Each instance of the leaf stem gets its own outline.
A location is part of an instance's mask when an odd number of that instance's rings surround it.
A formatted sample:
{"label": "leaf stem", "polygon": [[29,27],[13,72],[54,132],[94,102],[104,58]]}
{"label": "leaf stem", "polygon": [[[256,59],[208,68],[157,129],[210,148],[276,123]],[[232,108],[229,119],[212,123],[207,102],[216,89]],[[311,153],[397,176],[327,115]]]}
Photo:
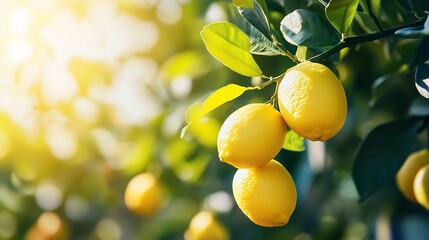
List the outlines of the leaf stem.
{"label": "leaf stem", "polygon": [[292,61],[296,63],[300,63],[300,62],[297,58],[296,56],[291,53],[286,49],[279,43],[274,35],[272,35],[274,45],[281,50],[283,54],[282,55],[287,57],[291,59]]}
{"label": "leaf stem", "polygon": [[349,47],[361,43],[369,42],[390,36],[395,34],[394,33],[398,30],[411,27],[422,26],[426,20],[426,18],[421,19],[421,20],[408,24],[401,26],[388,29],[378,32],[370,33],[361,35],[357,35],[348,37],[345,37],[343,42],[340,42],[336,45],[322,53],[313,57],[309,59],[309,61],[318,62],[327,58],[328,57],[344,48]]}

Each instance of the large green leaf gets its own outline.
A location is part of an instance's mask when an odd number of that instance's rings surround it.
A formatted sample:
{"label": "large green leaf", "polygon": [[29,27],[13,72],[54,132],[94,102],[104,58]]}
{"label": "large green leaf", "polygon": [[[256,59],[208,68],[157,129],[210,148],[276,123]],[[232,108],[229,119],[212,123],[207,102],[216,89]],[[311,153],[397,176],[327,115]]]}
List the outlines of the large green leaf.
{"label": "large green leaf", "polygon": [[191,124],[202,117],[218,107],[240,96],[247,90],[252,89],[234,84],[228,84],[212,93],[204,102],[203,104],[199,103],[191,105],[188,109],[186,115],[186,122],[189,124],[183,128],[181,133],[181,137],[185,136],[186,131]]}
{"label": "large green leaf", "polygon": [[423,118],[414,117],[404,120],[398,120],[380,125],[373,129],[367,136],[360,147],[356,156],[353,168],[353,178],[362,202],[383,186],[389,182],[393,182],[396,174],[402,164],[413,149],[417,136],[419,130],[422,126],[424,122]]}
{"label": "large green leaf", "polygon": [[273,42],[268,39],[257,29],[253,26],[246,20],[242,17],[240,15],[235,23],[235,24],[246,33],[250,40],[250,50],[249,50],[252,54],[259,55],[271,56],[280,55],[282,54],[281,50],[273,44]]}
{"label": "large green leaf", "polygon": [[298,9],[284,17],[281,23],[281,30],[286,40],[292,44],[299,46],[319,47],[323,47],[336,45],[339,41],[339,36],[336,30],[323,18],[319,15],[311,11],[303,9]]}
{"label": "large green leaf", "polygon": [[256,0],[253,0],[253,8],[248,8],[242,7],[238,7],[240,15],[244,17],[249,23],[257,29],[267,38],[271,40],[271,34],[268,20],[264,12],[259,4]]}
{"label": "large green leaf", "polygon": [[208,51],[217,59],[230,69],[242,75],[251,77],[256,76],[261,76],[262,72],[249,51],[250,49],[250,41],[246,34],[236,26],[234,24],[227,22],[217,22],[205,26],[201,33],[202,38]]}
{"label": "large green leaf", "polygon": [[350,26],[352,22],[358,6],[359,4],[359,0],[331,0],[325,9],[325,13],[327,18],[337,31],[341,33],[345,33]]}

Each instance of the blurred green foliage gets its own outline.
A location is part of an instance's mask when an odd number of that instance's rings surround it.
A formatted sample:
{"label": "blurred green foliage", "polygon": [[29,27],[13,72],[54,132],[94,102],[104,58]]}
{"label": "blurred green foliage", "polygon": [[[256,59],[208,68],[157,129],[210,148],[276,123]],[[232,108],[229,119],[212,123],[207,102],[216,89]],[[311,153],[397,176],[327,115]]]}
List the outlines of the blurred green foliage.
{"label": "blurred green foliage", "polygon": [[[292,239],[296,240],[319,239],[425,239],[428,233],[429,213],[420,206],[404,199],[391,181],[365,201],[361,203],[352,176],[354,158],[362,141],[375,126],[407,116],[408,112],[421,113],[428,110],[427,99],[421,98],[414,85],[414,63],[421,39],[405,39],[392,36],[376,41],[354,45],[329,58],[325,63],[336,69],[346,89],[349,107],[348,118],[342,132],[326,143],[306,142],[304,152],[281,151],[276,158],[286,166],[293,176],[298,190],[298,205],[288,225],[278,228],[265,228],[257,226],[244,216],[232,198],[231,182],[235,169],[218,161],[216,146],[217,132],[223,120],[237,108],[251,102],[267,102],[274,91],[274,86],[255,91],[246,91],[238,98],[219,107],[197,122],[181,140],[180,131],[185,125],[186,110],[194,103],[203,103],[212,92],[230,83],[246,86],[261,84],[261,79],[244,77],[233,72],[212,57],[205,48],[200,32],[206,24],[226,20],[239,24],[242,19],[231,1],[223,0],[46,0],[0,1],[0,184],[0,239],[34,239],[30,233],[45,212],[54,212],[65,227],[65,239],[181,239],[193,215],[202,209],[213,211],[229,231],[232,239]],[[148,170],[158,176],[168,195],[168,204],[157,215],[141,218],[125,208],[123,197],[126,185],[134,175]],[[420,7],[416,13],[410,3],[426,4],[421,1],[362,1],[347,35],[370,33],[377,28],[364,11],[370,2],[381,24],[385,29],[413,22],[423,15]],[[266,9],[274,29],[280,32],[282,18],[299,7],[323,15],[322,1],[302,0],[266,0]],[[284,56],[253,55],[265,76],[278,76],[294,63]],[[419,134],[415,149],[428,146],[428,138]],[[317,54],[321,49],[306,50],[306,56]],[[298,47],[288,44],[287,49],[294,53]]]}

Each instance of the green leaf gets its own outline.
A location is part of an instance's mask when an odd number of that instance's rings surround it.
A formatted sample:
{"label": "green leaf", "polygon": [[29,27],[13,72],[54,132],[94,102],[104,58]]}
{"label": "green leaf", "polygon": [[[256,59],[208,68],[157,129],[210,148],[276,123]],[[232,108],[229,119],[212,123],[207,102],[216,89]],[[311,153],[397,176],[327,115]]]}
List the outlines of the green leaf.
{"label": "green leaf", "polygon": [[359,4],[359,0],[331,0],[325,9],[325,13],[327,18],[337,31],[341,33],[345,33],[350,26],[352,22],[358,6]]}
{"label": "green leaf", "polygon": [[248,22],[262,33],[267,39],[271,40],[271,34],[268,20],[264,12],[259,4],[256,0],[253,0],[253,8],[247,8],[239,7],[239,14],[245,18]]}
{"label": "green leaf", "polygon": [[398,120],[380,125],[373,129],[367,136],[360,147],[356,156],[353,168],[353,178],[360,196],[360,201],[364,201],[383,186],[389,182],[393,182],[396,174],[400,167],[412,150],[419,130],[422,126],[424,122],[423,118],[414,117],[404,120]]}
{"label": "green leaf", "polygon": [[424,117],[428,117],[429,115],[429,101],[426,99],[420,96],[417,96],[412,102],[409,109],[409,115],[414,116]]}
{"label": "green leaf", "polygon": [[186,113],[186,117],[185,118],[188,125],[183,128],[181,134],[181,139],[185,135],[186,131],[191,124],[213,110],[222,105],[240,96],[247,90],[252,88],[248,88],[234,84],[230,84],[218,89],[214,92],[205,100],[203,104],[194,104],[189,107]]}
{"label": "green leaf", "polygon": [[429,1],[421,0],[397,0],[402,7],[406,10],[410,12],[416,12],[419,14],[424,14],[424,12],[429,10]]}
{"label": "green leaf", "polygon": [[162,65],[160,69],[161,73],[169,80],[177,76],[181,75],[185,75],[189,76],[196,77],[200,76],[208,71],[204,66],[206,66],[207,62],[203,54],[198,50],[192,50],[188,51],[184,51],[174,55],[165,61]]}
{"label": "green leaf", "polygon": [[424,26],[404,28],[404,29],[397,30],[395,33],[396,36],[406,38],[422,38],[428,36],[429,36],[429,18],[427,18],[424,24]]}
{"label": "green leaf", "polygon": [[305,139],[294,132],[295,131],[289,130],[286,135],[284,144],[283,145],[283,149],[291,151],[300,152],[304,151],[305,149],[304,140]]}
{"label": "green leaf", "polygon": [[242,17],[240,15],[237,19],[236,25],[246,33],[250,40],[250,49],[249,51],[253,54],[257,55],[272,56],[281,55],[281,50],[273,44],[273,42],[268,39],[257,29],[253,26],[246,20]]}
{"label": "green leaf", "polygon": [[207,150],[200,148],[199,145],[192,142],[181,139],[175,139],[175,141],[170,141],[167,146],[163,150],[163,155],[165,160],[168,165],[179,178],[184,181],[191,182],[195,182],[199,180],[203,174],[207,166],[210,161],[211,157]]}
{"label": "green leaf", "polygon": [[365,29],[365,32],[369,33],[378,31],[378,28],[376,24],[373,19],[373,18],[370,17],[369,14],[362,12],[356,12],[355,18],[357,22],[364,31]]}
{"label": "green leaf", "polygon": [[249,8],[253,8],[253,0],[232,0],[233,4],[237,7]]}
{"label": "green leaf", "polygon": [[338,34],[336,30],[323,18],[319,15],[311,11],[303,9],[298,9],[284,17],[281,23],[281,30],[286,40],[292,44],[299,46],[320,47],[332,46],[337,44],[340,39]]}
{"label": "green leaf", "polygon": [[230,69],[242,75],[251,77],[256,76],[261,76],[262,72],[249,51],[250,49],[250,41],[246,34],[236,26],[234,24],[227,22],[217,22],[205,26],[201,33],[202,38],[208,51],[217,59]]}
{"label": "green leaf", "polygon": [[125,155],[123,171],[129,174],[135,174],[144,170],[147,165],[152,159],[157,142],[157,136],[154,132],[150,131],[151,132],[145,132],[141,134],[135,142],[134,146],[128,151],[126,157]]}
{"label": "green leaf", "polygon": [[429,99],[429,61],[422,64],[419,64],[416,69],[415,80],[415,85],[417,89],[421,96],[425,97],[425,98]]}
{"label": "green leaf", "polygon": [[[426,98],[429,99],[429,37],[425,37],[421,42],[417,50],[418,51],[417,62],[417,66],[415,76],[415,85],[417,89],[420,94],[421,95]],[[425,25],[429,22],[427,21],[426,21]]]}

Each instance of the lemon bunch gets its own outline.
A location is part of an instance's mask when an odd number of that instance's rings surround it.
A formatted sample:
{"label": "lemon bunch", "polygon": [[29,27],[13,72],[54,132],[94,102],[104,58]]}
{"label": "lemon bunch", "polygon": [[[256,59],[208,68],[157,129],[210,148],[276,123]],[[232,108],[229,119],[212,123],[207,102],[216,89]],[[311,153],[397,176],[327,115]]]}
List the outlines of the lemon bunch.
{"label": "lemon bunch", "polygon": [[273,159],[279,152],[283,144],[286,133],[286,125],[281,114],[272,105],[257,103],[253,103],[240,108],[230,115],[223,124],[220,130],[217,143],[220,160],[234,166],[238,169],[233,178],[233,194],[238,206],[248,218],[258,225],[269,227],[274,226],[281,226],[287,223],[295,208],[297,199],[297,195],[295,185],[291,176],[287,170],[280,163]]}
{"label": "lemon bunch", "polygon": [[288,69],[279,85],[277,94],[280,112],[269,104],[254,103],[244,106],[232,113],[224,122],[219,132],[217,143],[220,160],[230,164],[238,169],[233,178],[233,194],[238,206],[248,218],[258,225],[269,227],[286,225],[295,208],[297,200],[297,193],[293,179],[285,167],[274,159],[283,146],[288,127],[302,137],[314,141],[325,141],[336,135],[345,123],[347,112],[347,105],[346,96],[341,83],[332,71],[324,65],[307,61]]}
{"label": "lemon bunch", "polygon": [[400,191],[405,197],[411,201],[418,203],[424,207],[429,210],[429,149],[421,149],[421,150],[411,153],[405,161],[396,175],[396,182],[398,187]]}

